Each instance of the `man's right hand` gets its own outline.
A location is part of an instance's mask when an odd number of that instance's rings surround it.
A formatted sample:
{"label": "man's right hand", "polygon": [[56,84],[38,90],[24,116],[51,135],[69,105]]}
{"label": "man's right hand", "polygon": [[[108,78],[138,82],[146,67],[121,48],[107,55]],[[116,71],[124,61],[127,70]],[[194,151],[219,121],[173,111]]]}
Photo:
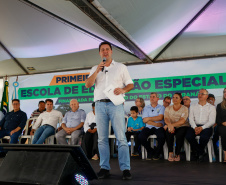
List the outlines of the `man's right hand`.
{"label": "man's right hand", "polygon": [[98,66],[96,70],[97,74],[98,73],[101,71],[102,71],[102,69],[105,65],[106,64],[102,61]]}

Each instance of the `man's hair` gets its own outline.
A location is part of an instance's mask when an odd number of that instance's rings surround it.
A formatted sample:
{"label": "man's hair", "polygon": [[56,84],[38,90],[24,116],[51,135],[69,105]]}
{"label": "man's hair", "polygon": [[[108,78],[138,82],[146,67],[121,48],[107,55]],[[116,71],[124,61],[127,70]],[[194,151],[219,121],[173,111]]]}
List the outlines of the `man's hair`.
{"label": "man's hair", "polygon": [[50,102],[53,104],[53,100],[51,99],[47,99],[46,98],[45,103]]}
{"label": "man's hair", "polygon": [[209,99],[211,97],[215,99],[215,96],[213,94],[209,94],[207,99]]}
{"label": "man's hair", "polygon": [[18,99],[14,99],[13,98],[12,103],[15,101],[18,101],[16,102],[20,103],[20,100]]}
{"label": "man's hair", "polygon": [[110,43],[106,41],[102,42],[99,44],[99,52],[101,47],[101,46],[105,44],[109,45],[112,51],[112,48],[111,43]]}
{"label": "man's hair", "polygon": [[130,111],[136,111],[134,112],[138,113],[138,107],[136,106],[132,106],[130,109]]}
{"label": "man's hair", "polygon": [[92,107],[95,107],[95,102],[93,102],[92,105]]}
{"label": "man's hair", "polygon": [[80,103],[76,100],[78,99],[71,99],[70,102],[71,104],[71,101],[77,101],[75,102]]}
{"label": "man's hair", "polygon": [[41,103],[46,103],[42,100],[40,101],[39,101],[38,105]]}
{"label": "man's hair", "polygon": [[143,109],[145,107],[145,103],[144,99],[139,97],[140,98],[136,98],[140,100],[141,106]]}
{"label": "man's hair", "polygon": [[201,90],[205,90],[208,96],[208,94],[209,94],[207,89],[202,88],[202,89],[199,90],[200,93]]}
{"label": "man's hair", "polygon": [[166,99],[170,99],[171,101],[171,97],[170,96],[166,96],[165,98],[164,96],[164,102]]}
{"label": "man's hair", "polygon": [[155,94],[157,98],[159,98],[159,94],[157,92],[153,92],[149,95],[151,95]]}

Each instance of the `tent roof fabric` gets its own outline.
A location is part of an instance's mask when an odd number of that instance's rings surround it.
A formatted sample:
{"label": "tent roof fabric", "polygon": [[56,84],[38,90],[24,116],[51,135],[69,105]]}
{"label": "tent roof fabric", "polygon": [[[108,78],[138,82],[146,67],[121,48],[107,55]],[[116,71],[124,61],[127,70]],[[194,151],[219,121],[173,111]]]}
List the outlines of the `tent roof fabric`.
{"label": "tent roof fabric", "polygon": [[[225,22],[226,18],[226,1],[222,0],[173,0],[169,1],[161,0],[122,0],[124,1],[116,0],[112,1],[100,0],[88,1],[90,0],[0,0],[0,78],[6,75],[11,76],[75,70],[91,68],[94,65],[98,64],[101,60],[98,54],[98,46],[103,41],[109,41],[113,46],[114,59],[127,65],[163,62],[167,61],[200,58],[226,55],[226,26]],[[27,67],[33,67],[36,69],[31,71]]]}

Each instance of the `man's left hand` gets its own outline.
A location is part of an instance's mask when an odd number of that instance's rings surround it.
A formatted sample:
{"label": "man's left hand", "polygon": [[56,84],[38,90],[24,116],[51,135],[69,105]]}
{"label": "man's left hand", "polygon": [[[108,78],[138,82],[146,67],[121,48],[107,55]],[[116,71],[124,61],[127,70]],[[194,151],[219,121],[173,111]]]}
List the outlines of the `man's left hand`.
{"label": "man's left hand", "polygon": [[14,134],[14,133],[17,131],[13,130],[10,132],[10,136]]}
{"label": "man's left hand", "polygon": [[114,93],[115,95],[124,94],[125,92],[126,91],[121,88],[115,88]]}

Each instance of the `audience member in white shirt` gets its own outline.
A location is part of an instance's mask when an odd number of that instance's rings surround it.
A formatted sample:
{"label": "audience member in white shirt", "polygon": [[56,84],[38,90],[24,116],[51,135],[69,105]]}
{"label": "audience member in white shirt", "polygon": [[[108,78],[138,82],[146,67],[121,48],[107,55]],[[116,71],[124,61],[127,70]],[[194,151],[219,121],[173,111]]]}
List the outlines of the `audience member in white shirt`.
{"label": "audience member in white shirt", "polygon": [[[32,144],[43,144],[46,138],[47,138],[52,135],[55,135],[55,132],[57,128],[57,125],[62,118],[63,118],[62,113],[56,110],[53,110],[53,100],[51,99],[46,99],[45,101],[46,107],[46,111],[40,114],[37,120],[33,126],[32,127],[32,131],[31,129],[30,135],[34,135],[34,139],[33,138]],[[35,129],[36,130],[35,135],[34,133]]]}
{"label": "audience member in white shirt", "polygon": [[[198,96],[199,102],[196,104],[190,106],[189,121],[191,126],[188,130],[186,136],[187,141],[191,144],[192,151],[196,152],[199,161],[203,161],[204,153],[204,149],[208,142],[212,134],[213,130],[212,126],[214,125],[216,117],[216,110],[215,106],[212,105],[207,102],[208,95],[208,91],[205,89],[201,89],[199,92]],[[195,138],[196,136],[200,136],[200,140],[199,145]]]}
{"label": "audience member in white shirt", "polygon": [[84,124],[84,130],[85,134],[83,138],[82,149],[83,147],[84,151],[89,159],[92,158],[93,160],[97,160],[99,159],[98,154],[98,139],[97,128],[95,118],[95,103],[96,102],[92,103],[92,111],[88,113]]}

